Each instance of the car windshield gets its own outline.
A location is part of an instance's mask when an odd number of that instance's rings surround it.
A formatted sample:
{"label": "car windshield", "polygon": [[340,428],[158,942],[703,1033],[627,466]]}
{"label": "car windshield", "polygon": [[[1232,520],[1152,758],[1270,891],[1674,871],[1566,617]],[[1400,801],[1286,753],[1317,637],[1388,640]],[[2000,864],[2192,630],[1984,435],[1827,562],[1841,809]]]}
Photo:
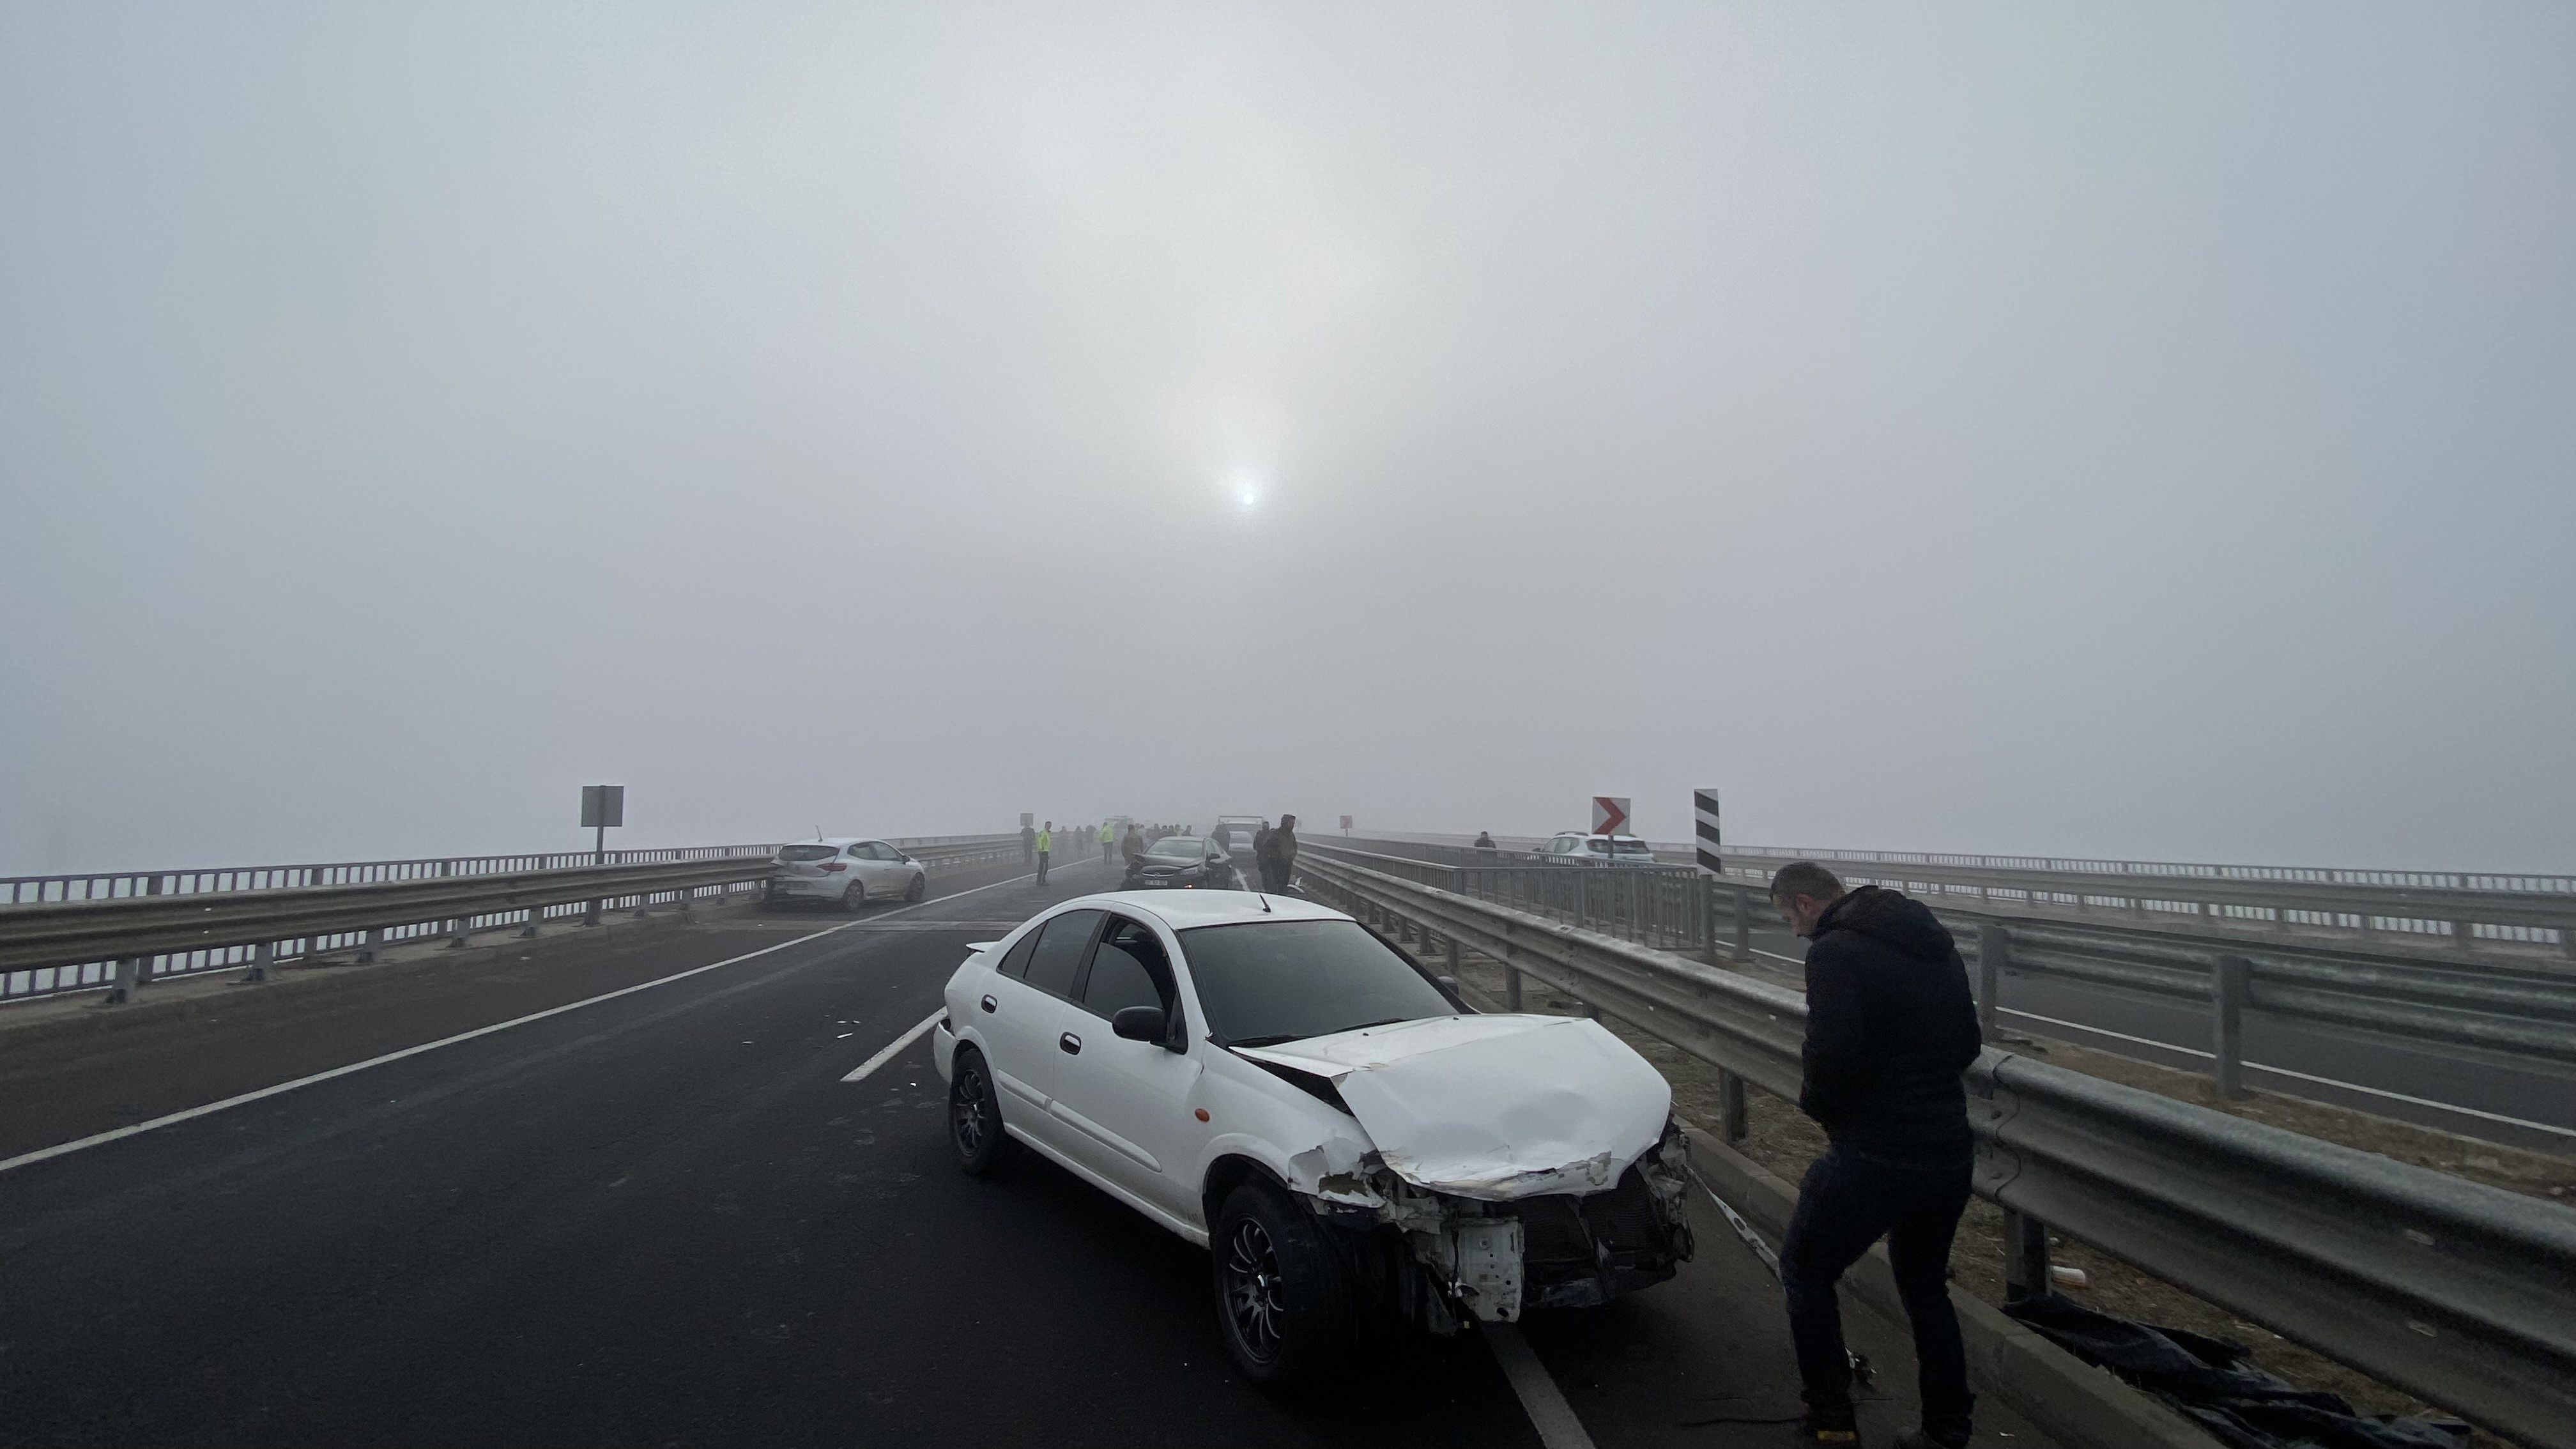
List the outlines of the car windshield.
{"label": "car windshield", "polygon": [[1154,845],[1148,852],[1151,856],[1190,859],[1196,858],[1204,853],[1204,843],[1196,837],[1167,837]]}
{"label": "car windshield", "polygon": [[1459,1009],[1415,967],[1355,922],[1347,920],[1297,920],[1200,927],[1180,933],[1183,948],[1211,1033],[1227,1045],[1263,1045],[1331,1034],[1361,1026],[1455,1014]]}
{"label": "car windshield", "polygon": [[778,859],[789,862],[812,862],[831,858],[838,853],[838,847],[821,844],[786,845],[779,852]]}

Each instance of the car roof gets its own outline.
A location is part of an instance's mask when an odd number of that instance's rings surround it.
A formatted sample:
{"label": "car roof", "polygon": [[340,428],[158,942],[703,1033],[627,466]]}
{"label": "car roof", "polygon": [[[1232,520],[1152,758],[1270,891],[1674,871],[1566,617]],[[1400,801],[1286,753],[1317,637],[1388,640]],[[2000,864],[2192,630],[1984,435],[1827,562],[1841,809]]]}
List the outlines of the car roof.
{"label": "car roof", "polygon": [[882,837],[820,837],[812,840],[788,842],[787,845],[821,845],[844,846],[856,843],[882,842]]}
{"label": "car roof", "polygon": [[1115,908],[1124,912],[1153,916],[1175,931],[1213,925],[1286,920],[1352,919],[1343,912],[1289,895],[1240,891],[1198,890],[1172,891],[1107,892],[1066,902],[1066,907]]}

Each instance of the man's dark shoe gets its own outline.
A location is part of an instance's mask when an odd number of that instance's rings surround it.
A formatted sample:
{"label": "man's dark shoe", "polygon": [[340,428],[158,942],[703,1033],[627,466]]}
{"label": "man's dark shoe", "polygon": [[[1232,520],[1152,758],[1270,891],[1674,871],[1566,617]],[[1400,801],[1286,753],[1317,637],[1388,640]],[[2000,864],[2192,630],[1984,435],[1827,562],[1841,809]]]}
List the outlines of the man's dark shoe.
{"label": "man's dark shoe", "polygon": [[1800,1443],[1823,1446],[1827,1449],[1850,1449],[1858,1443],[1856,1418],[1851,1404],[1807,1405],[1798,1433]]}
{"label": "man's dark shoe", "polygon": [[1894,1449],[1966,1449],[1971,1437],[1967,1434],[1961,1434],[1954,1438],[1944,1435],[1936,1435],[1920,1429],[1902,1432],[1896,1439]]}

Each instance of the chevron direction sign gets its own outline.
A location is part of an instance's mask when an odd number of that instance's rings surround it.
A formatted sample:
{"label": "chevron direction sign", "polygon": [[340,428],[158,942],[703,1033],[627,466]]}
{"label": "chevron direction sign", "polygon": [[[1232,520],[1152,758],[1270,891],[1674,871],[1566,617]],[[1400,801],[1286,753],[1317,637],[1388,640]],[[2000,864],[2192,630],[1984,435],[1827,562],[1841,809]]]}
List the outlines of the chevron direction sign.
{"label": "chevron direction sign", "polygon": [[1700,869],[1713,875],[1722,874],[1719,793],[1715,788],[1694,790],[1694,806],[1696,863]]}
{"label": "chevron direction sign", "polygon": [[1627,797],[1592,796],[1592,833],[1602,835],[1614,835],[1624,832],[1629,824],[1631,800]]}

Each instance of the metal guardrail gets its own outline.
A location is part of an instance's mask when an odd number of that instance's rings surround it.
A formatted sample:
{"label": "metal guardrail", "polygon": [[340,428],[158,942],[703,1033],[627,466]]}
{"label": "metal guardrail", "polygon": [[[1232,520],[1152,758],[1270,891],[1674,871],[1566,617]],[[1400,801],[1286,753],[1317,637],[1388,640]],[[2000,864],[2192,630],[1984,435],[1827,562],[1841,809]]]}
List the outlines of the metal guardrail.
{"label": "metal guardrail", "polygon": [[[2295,940],[2047,918],[1965,907],[1936,898],[1926,902],[1954,934],[1981,977],[1979,996],[1991,1030],[2001,972],[2046,976],[2209,1007],[2214,1072],[2223,1091],[2241,1089],[2241,1038],[2232,1026],[2247,1011],[2374,1035],[2418,1047],[2466,1048],[2523,1066],[2576,1067],[2576,976],[2548,962],[2465,961]],[[1650,944],[1750,959],[1751,923],[1769,910],[1764,884],[1682,870],[1442,863],[1353,850],[1339,840],[1309,840],[1302,851],[1343,858],[1365,868]]]}
{"label": "metal guardrail", "polygon": [[[394,942],[445,936],[458,945],[475,932],[514,927],[529,935],[548,919],[678,903],[755,887],[774,869],[775,844],[445,858],[28,877],[0,881],[0,1001],[107,988],[119,1000],[154,978],[248,967],[256,980],[279,960],[354,949],[363,961]],[[1017,834],[893,839],[892,843],[934,869],[1007,857],[1020,849]]]}
{"label": "metal guardrail", "polygon": [[[1801,858],[1827,863],[1852,882],[1887,885],[1925,896],[1973,896],[1985,907],[2085,914],[2117,910],[2139,921],[2165,920],[2248,934],[2318,932],[2346,938],[2419,940],[2458,950],[2528,950],[2576,958],[2576,875],[2280,867],[1728,845],[1728,875],[1761,883],[1778,863]],[[1351,840],[1345,844],[1462,864],[1494,854],[1433,840]],[[1694,849],[1685,843],[1649,843],[1669,863],[1690,864]],[[1524,858],[1522,837],[1502,842],[1504,858]]]}
{"label": "metal guardrail", "polygon": [[[2008,1281],[2044,1292],[2048,1227],[2087,1241],[2161,1279],[2526,1445],[2572,1449],[2576,1434],[2576,1211],[1989,1049],[1967,1075],[1978,1142],[1977,1192],[2007,1210]],[[1717,1067],[1729,1103],[1727,1135],[1740,1138],[1743,1085],[1795,1101],[1806,1003],[1799,994],[1701,963],[1345,860],[1309,841],[1298,866],[1306,882],[1355,913],[1473,948]]]}

